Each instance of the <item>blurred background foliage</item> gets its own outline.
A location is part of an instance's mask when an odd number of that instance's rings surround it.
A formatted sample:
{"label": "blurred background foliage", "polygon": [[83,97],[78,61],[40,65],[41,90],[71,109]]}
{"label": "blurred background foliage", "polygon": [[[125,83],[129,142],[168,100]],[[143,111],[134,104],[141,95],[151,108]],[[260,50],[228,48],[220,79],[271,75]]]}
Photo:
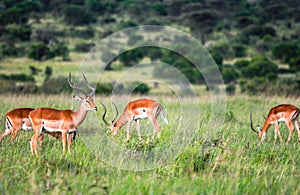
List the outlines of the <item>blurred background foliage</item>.
{"label": "blurred background foliage", "polygon": [[[43,68],[24,63],[28,70],[29,74],[21,73],[11,74],[1,70],[10,64],[2,63],[7,59],[27,58],[42,63],[46,61],[64,62],[77,61],[71,57],[73,53],[86,53],[95,46],[94,42],[111,34],[126,28],[149,24],[169,26],[180,29],[192,35],[207,48],[221,70],[228,94],[234,95],[238,88],[241,93],[253,95],[262,94],[296,96],[300,95],[300,81],[298,76],[300,69],[300,1],[296,0],[177,0],[170,1],[166,0],[140,1],[136,0],[12,0],[5,0],[0,2],[0,93],[58,93],[70,91],[65,78],[54,76],[52,67]],[[202,76],[189,60],[177,53],[160,48],[148,47],[130,50],[121,54],[106,67],[106,71],[117,71],[125,67],[133,66],[146,58],[155,61],[159,61],[173,65],[186,75],[192,84],[205,85]],[[98,92],[108,94],[112,91],[112,83],[97,84]],[[154,76],[172,77],[172,73],[165,71],[159,65],[153,72]],[[135,83],[138,87],[134,92],[144,94],[149,92],[150,88],[144,83]],[[137,42],[143,41],[144,37],[132,36],[128,41],[127,45],[133,45]],[[38,84],[35,80],[36,76],[43,77],[42,82]],[[126,87],[133,84],[122,84],[120,89],[126,91]],[[107,53],[108,58],[112,55],[111,51],[102,51]],[[52,83],[60,83],[60,87],[51,85]]]}

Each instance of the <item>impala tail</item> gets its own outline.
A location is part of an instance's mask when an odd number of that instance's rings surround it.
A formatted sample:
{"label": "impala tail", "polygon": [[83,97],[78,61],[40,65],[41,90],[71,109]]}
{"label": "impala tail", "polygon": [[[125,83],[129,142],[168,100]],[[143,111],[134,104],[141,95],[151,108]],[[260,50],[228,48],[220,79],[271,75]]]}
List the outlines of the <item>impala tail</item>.
{"label": "impala tail", "polygon": [[156,117],[160,112],[161,114],[161,116],[165,123],[168,124],[168,121],[165,115],[164,110],[162,106],[163,105],[159,105],[159,106],[156,112]]}
{"label": "impala tail", "polygon": [[163,109],[162,108],[161,116],[166,124],[168,124],[168,121],[166,117]]}

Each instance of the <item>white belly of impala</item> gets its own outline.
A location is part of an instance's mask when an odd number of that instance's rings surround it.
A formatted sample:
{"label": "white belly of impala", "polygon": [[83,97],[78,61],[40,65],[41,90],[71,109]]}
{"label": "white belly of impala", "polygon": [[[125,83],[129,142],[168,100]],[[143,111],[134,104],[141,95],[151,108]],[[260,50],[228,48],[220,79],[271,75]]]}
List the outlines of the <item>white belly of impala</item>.
{"label": "white belly of impala", "polygon": [[147,113],[141,113],[143,114],[136,115],[135,114],[134,119],[143,119],[148,118],[148,117]]}
{"label": "white belly of impala", "polygon": [[62,132],[61,126],[62,128],[63,121],[42,121],[43,125],[42,127],[46,130],[50,132]]}

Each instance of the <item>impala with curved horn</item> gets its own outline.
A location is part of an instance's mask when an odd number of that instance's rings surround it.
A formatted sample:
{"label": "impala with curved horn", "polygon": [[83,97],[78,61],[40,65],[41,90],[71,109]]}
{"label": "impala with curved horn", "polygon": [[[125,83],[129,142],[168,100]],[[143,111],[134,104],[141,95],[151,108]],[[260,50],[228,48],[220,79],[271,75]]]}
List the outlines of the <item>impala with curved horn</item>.
{"label": "impala with curved horn", "polygon": [[1,134],[0,141],[5,137],[11,134],[11,142],[14,140],[20,130],[22,129],[26,131],[32,130],[32,127],[29,118],[29,113],[35,109],[29,108],[18,108],[10,111],[5,115],[5,124],[6,128],[4,132]]}
{"label": "impala with curved horn", "polygon": [[[168,120],[165,116],[162,105],[156,101],[151,99],[139,99],[128,103],[118,120],[116,120],[116,119],[118,115],[118,110],[114,103],[114,108],[115,106],[116,113],[111,122],[110,128],[111,130],[112,136],[115,136],[118,130],[127,123],[128,123],[127,130],[127,141],[130,137],[129,133],[132,122],[133,121],[137,122],[136,123],[139,140],[140,139],[141,141],[140,124],[139,120],[148,118],[148,119],[152,124],[154,128],[154,132],[152,138],[154,138],[156,130],[158,138],[160,138],[160,126],[157,121],[157,118],[160,113],[165,123],[168,124]],[[101,103],[104,108],[104,113],[102,118],[106,125],[110,125],[109,124],[105,119],[105,117],[107,110],[104,104],[102,103]]]}
{"label": "impala with curved horn", "polygon": [[[83,75],[84,81],[88,88],[91,89],[90,95],[83,90],[73,85],[71,81],[71,73],[69,73],[68,84],[69,82],[70,87],[84,94],[86,97],[82,97],[75,95],[73,97],[74,99],[82,102],[80,107],[77,111],[67,110],[59,110],[51,108],[39,108],[29,113],[29,117],[34,130],[34,134],[32,138],[30,143],[32,155],[35,153],[38,157],[38,153],[36,149],[36,144],[38,140],[43,134],[44,131],[53,132],[61,132],[61,137],[63,144],[63,154],[65,154],[65,147],[67,142],[70,138],[69,139],[69,134],[77,131],[77,127],[83,122],[87,114],[87,110],[92,110],[97,111],[97,107],[94,102],[93,97],[95,93],[95,89],[89,84],[84,74]],[[60,138],[59,133],[52,133],[53,136]],[[70,154],[70,142],[68,141],[68,150]]]}
{"label": "impala with curved horn", "polygon": [[296,106],[289,104],[282,104],[271,108],[265,121],[263,128],[260,131],[260,127],[258,124],[258,131],[257,131],[253,128],[252,121],[252,117],[250,114],[250,126],[252,130],[253,131],[259,135],[262,144],[265,139],[266,135],[266,133],[270,125],[273,124],[275,125],[275,142],[277,138],[277,133],[282,144],[282,138],[280,133],[279,122],[283,122],[284,121],[289,129],[289,135],[287,141],[288,143],[291,139],[292,135],[294,131],[293,128],[293,123],[296,128],[298,132],[298,141],[300,144],[300,131],[298,123],[298,118],[300,111]]}

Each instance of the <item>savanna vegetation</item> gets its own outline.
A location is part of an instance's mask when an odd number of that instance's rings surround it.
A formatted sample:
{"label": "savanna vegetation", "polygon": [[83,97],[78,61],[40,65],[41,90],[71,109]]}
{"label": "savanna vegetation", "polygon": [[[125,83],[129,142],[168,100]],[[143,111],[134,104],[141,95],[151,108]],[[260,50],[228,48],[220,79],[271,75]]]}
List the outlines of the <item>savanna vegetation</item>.
{"label": "savanna vegetation", "polygon": [[[101,119],[102,113],[100,109],[97,113],[90,112],[87,119],[79,129],[76,141],[71,147],[73,153],[62,156],[62,142],[52,137],[46,135],[39,158],[31,156],[29,143],[32,133],[21,131],[12,146],[8,139],[1,142],[0,187],[1,192],[9,194],[21,193],[38,194],[42,193],[87,194],[159,194],[163,193],[172,194],[298,194],[300,190],[298,183],[299,175],[299,146],[295,133],[290,144],[281,144],[278,139],[274,142],[274,126],[268,130],[266,142],[261,145],[257,136],[249,129],[249,114],[253,113],[254,124],[262,124],[263,120],[262,113],[267,113],[271,106],[284,102],[288,102],[296,105],[300,104],[298,99],[275,97],[267,101],[263,96],[259,98],[246,96],[235,96],[227,98],[227,108],[224,112],[225,119],[222,126],[213,127],[208,124],[211,113],[210,97],[203,95],[198,103],[188,98],[179,102],[172,98],[166,96],[160,97],[166,111],[170,125],[165,125],[159,117],[159,121],[162,125],[162,138],[153,140],[145,136],[139,142],[135,129],[131,130],[131,139],[126,143],[126,131],[122,129],[112,141],[116,146],[139,152],[147,152],[171,142],[179,127],[179,131],[191,131],[191,124],[177,121],[181,106],[186,107],[200,108],[202,114],[198,118],[201,123],[197,132],[191,137],[192,141],[172,159],[168,163],[153,169],[142,171],[126,170],[114,167],[119,161],[112,164],[113,156],[108,159],[104,156],[100,157],[95,154],[92,148],[98,146],[98,150],[113,151],[117,148],[108,147],[110,142],[103,142],[102,138],[106,137],[110,140],[108,131]],[[33,106],[43,106],[47,105],[61,109],[70,107],[70,97],[65,95],[51,95],[46,98],[42,95],[16,96],[9,97],[1,95],[1,107],[5,113],[13,107]],[[284,141],[288,135],[288,128],[282,123],[281,130]],[[96,96],[96,102],[100,100],[106,103],[110,101],[108,97]],[[127,156],[119,156],[118,159],[123,161]],[[141,127],[146,128],[148,123],[144,122]],[[112,117],[113,113],[109,111],[108,118]],[[171,148],[176,149],[177,145],[171,145]],[[93,119],[96,114],[99,118],[97,120]],[[87,136],[92,130],[93,136]],[[147,131],[152,131],[151,125]],[[1,112],[1,118],[5,114]],[[181,121],[187,121],[184,117]]]}
{"label": "savanna vegetation", "polygon": [[[299,74],[300,70],[300,0],[178,0],[170,1],[104,0],[5,0],[0,2],[0,118],[4,119],[5,113],[14,108],[23,107],[39,107],[43,106],[61,109],[78,108],[77,102],[71,107],[72,91],[67,82],[68,73],[77,71],[97,42],[125,29],[142,25],[156,25],[169,26],[180,30],[192,36],[208,50],[220,71],[225,85],[209,87],[202,75],[189,59],[182,55],[164,48],[154,47],[146,47],[134,48],[121,53],[106,65],[101,83],[94,79],[99,76],[96,70],[91,68],[85,72],[88,78],[97,89],[95,98],[100,110],[96,113],[90,112],[85,122],[79,127],[77,139],[72,146],[72,153],[62,157],[62,143],[51,136],[46,136],[40,158],[31,156],[29,142],[33,132],[21,131],[12,145],[8,138],[0,142],[0,192],[4,194],[28,193],[35,194],[182,194],[299,194],[299,146],[295,132],[290,144],[282,144],[274,141],[274,127],[269,128],[266,143],[261,145],[257,136],[249,129],[249,114],[252,113],[255,125],[263,123],[264,117],[272,106],[283,103],[300,104],[297,98],[300,92]],[[152,128],[147,122],[143,122],[144,130],[143,140],[139,142],[133,127],[132,138],[126,143],[125,131],[121,130],[115,138],[111,139],[107,128],[101,120],[103,112],[99,100],[109,105],[113,95],[120,110],[129,100],[144,97],[152,97],[164,105],[170,125],[166,125],[159,119],[162,129],[162,138],[152,140],[148,135]],[[115,160],[112,155],[102,156],[95,151],[110,150],[114,152],[115,148],[107,148],[111,142],[116,146],[137,152],[151,152],[164,147],[173,146],[175,151],[177,145],[172,142],[181,132],[194,132],[184,149],[168,162],[149,170],[137,171],[114,167],[114,161],[122,163],[126,156],[122,156]],[[103,63],[120,52],[120,44],[134,45],[146,41],[148,37],[127,35],[127,39],[122,38],[111,40],[111,47],[101,51]],[[192,86],[170,83],[166,85],[162,82],[177,76],[163,66],[135,66],[149,62],[160,62],[171,65],[184,74]],[[185,51],[185,40],[181,37],[176,37],[178,49]],[[221,98],[224,107],[212,106],[213,98]],[[282,123],[280,132],[285,140],[288,135],[288,128]],[[191,110],[185,116],[181,120],[182,109]],[[108,118],[113,116],[113,108],[109,107]],[[210,121],[221,122],[222,125],[213,125]],[[195,128],[189,120],[196,121],[197,127]],[[213,109],[217,109],[218,115],[213,116]],[[4,129],[4,120],[0,120],[0,125]],[[227,99],[221,92],[226,89]],[[140,82],[145,78],[152,82]],[[169,40],[168,34],[161,39]],[[201,111],[196,115],[192,110]],[[132,70],[135,74],[127,75]]]}

